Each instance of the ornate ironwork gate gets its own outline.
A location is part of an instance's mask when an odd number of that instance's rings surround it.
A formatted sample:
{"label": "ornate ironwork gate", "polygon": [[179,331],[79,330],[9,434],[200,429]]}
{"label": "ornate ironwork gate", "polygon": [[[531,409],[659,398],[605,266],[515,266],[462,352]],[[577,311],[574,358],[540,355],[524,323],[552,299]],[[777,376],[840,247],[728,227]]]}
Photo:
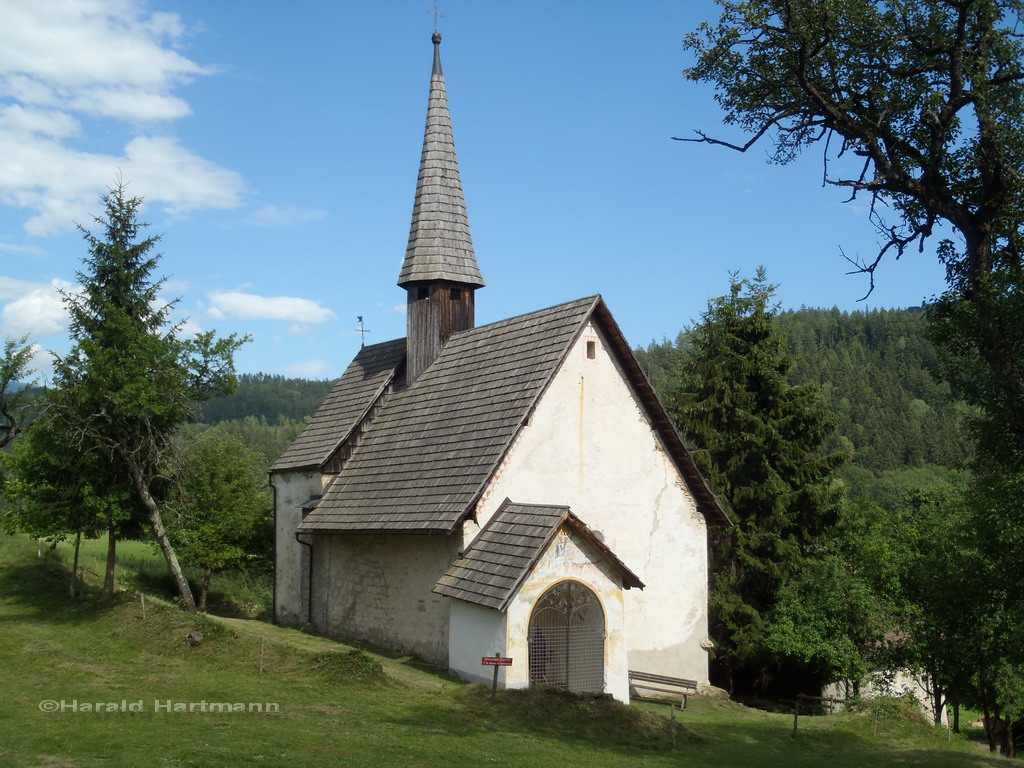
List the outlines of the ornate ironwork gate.
{"label": "ornate ironwork gate", "polygon": [[546,684],[576,692],[602,693],[604,689],[604,655],[605,623],[603,610],[595,593],[583,584],[573,581],[563,581],[550,588],[538,601],[531,614],[528,639],[531,684]]}

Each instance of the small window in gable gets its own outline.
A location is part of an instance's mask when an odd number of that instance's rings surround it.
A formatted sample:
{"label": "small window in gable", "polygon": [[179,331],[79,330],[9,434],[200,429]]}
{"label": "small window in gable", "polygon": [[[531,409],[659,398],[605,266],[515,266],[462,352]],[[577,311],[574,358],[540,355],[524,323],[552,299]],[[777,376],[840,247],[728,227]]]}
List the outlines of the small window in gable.
{"label": "small window in gable", "polygon": [[596,352],[597,342],[593,340],[588,340],[586,343],[586,355],[588,359],[596,359]]}

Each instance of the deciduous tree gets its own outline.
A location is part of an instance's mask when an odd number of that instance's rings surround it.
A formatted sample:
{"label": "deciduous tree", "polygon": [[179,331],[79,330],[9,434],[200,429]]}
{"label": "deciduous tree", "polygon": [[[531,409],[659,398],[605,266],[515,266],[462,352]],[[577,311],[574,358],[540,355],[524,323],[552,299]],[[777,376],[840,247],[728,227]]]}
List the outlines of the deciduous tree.
{"label": "deciduous tree", "polygon": [[3,355],[0,359],[0,449],[4,448],[18,435],[24,431],[25,425],[21,410],[28,392],[29,379],[32,375],[31,362],[33,351],[27,336],[19,339],[5,339]]}
{"label": "deciduous tree", "polygon": [[272,516],[272,501],[263,468],[263,457],[229,434],[214,428],[197,435],[188,436],[179,457],[176,473],[180,495],[175,522],[168,527],[176,548],[185,564],[200,568],[203,574],[198,609],[205,610],[211,578],[213,574],[255,559],[264,553],[263,539],[269,538],[268,530]]}
{"label": "deciduous tree", "polygon": [[713,84],[727,124],[738,126],[749,138],[730,141],[698,131],[694,140],[745,151],[766,136],[771,139],[770,159],[784,164],[809,147],[819,145],[824,157],[823,183],[849,190],[851,199],[866,194],[881,245],[873,257],[855,260],[856,268],[872,277],[881,258],[923,245],[935,233],[951,233],[939,242],[938,256],[946,266],[948,288],[935,307],[936,337],[947,351],[947,374],[962,395],[986,409],[992,454],[1020,465],[1024,460],[1024,293],[1024,134],[1019,117],[1024,111],[1024,41],[1019,33],[1022,0],[718,0],[723,9],[719,23],[705,23],[685,40],[698,59],[686,76]]}

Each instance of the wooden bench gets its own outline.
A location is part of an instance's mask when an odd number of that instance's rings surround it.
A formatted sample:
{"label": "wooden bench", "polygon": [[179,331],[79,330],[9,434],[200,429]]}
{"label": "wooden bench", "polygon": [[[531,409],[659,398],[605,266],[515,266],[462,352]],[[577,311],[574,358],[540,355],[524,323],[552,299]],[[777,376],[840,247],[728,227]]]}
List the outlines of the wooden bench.
{"label": "wooden bench", "polygon": [[629,670],[628,674],[630,690],[630,697],[638,699],[647,698],[666,698],[658,696],[645,696],[640,694],[639,689],[681,697],[681,708],[685,708],[688,694],[697,692],[697,680],[685,679],[633,670]]}

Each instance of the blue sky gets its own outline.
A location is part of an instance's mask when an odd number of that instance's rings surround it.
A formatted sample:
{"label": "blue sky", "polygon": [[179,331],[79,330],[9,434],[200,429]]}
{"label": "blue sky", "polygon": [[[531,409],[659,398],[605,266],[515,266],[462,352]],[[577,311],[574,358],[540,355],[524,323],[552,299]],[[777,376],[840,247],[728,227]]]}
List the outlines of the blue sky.
{"label": "blue sky", "polygon": [[[356,315],[365,316],[368,343],[404,336],[404,292],[395,285],[408,234],[432,59],[430,1],[274,2],[267,0],[0,0],[0,302],[0,336],[28,335],[43,350],[66,351],[66,320],[56,289],[73,290],[85,245],[73,225],[101,212],[99,196],[120,174],[146,202],[144,217],[161,236],[161,272],[188,328],[253,334],[236,359],[238,369],[322,378],[338,376],[358,348]],[[733,140],[708,87],[687,82],[680,73],[690,63],[681,39],[702,20],[718,17],[712,0],[650,0],[626,5],[604,0],[442,0],[442,58],[476,256],[489,285],[477,295],[478,324],[601,292],[632,345],[673,337],[701,314],[709,298],[726,293],[731,269],[750,275],[764,263],[783,307],[817,306],[847,309],[915,306],[941,291],[944,277],[931,248],[883,264],[874,294],[865,303],[866,279],[850,275],[840,252],[867,258],[878,248],[865,202],[844,203],[844,191],[822,187],[819,151],[783,168],[766,163],[766,146],[743,155],[722,148],[671,141],[698,128]]]}

